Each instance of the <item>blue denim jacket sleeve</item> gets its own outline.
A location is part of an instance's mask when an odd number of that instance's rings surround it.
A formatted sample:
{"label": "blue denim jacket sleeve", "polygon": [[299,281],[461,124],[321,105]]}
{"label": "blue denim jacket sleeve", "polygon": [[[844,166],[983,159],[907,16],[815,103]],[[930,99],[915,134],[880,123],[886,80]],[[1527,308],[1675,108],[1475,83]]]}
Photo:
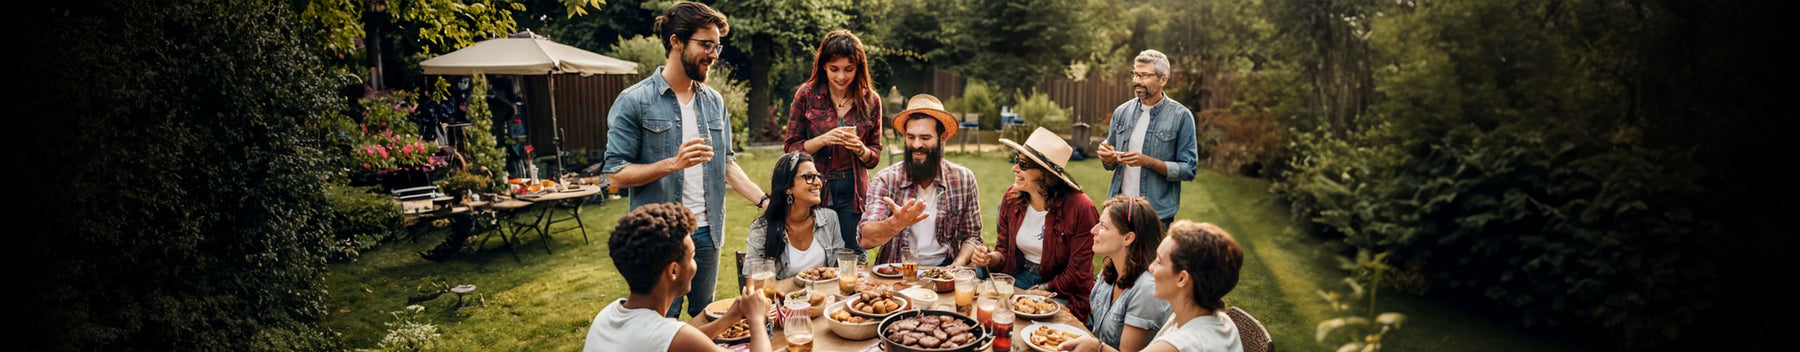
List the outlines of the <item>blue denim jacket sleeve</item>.
{"label": "blue denim jacket sleeve", "polygon": [[639,129],[637,116],[640,103],[627,99],[618,99],[608,112],[608,125],[606,149],[604,155],[602,173],[611,174],[620,172],[628,165],[634,163],[646,163],[640,159],[640,135],[636,133]]}
{"label": "blue denim jacket sleeve", "polygon": [[1191,180],[1196,176],[1198,157],[1196,128],[1192,112],[1187,109],[1163,109],[1174,111],[1179,125],[1175,147],[1174,160],[1165,160],[1166,175],[1167,181],[1178,182]]}

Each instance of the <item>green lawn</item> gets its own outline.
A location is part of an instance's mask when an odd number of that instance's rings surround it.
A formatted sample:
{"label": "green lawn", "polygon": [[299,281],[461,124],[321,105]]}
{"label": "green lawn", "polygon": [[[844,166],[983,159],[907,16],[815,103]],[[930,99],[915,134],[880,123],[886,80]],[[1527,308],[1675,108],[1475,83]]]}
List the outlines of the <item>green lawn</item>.
{"label": "green lawn", "polygon": [[[429,320],[439,327],[444,350],[579,350],[592,317],[607,303],[626,294],[626,286],[613,268],[604,243],[615,219],[626,211],[625,199],[587,208],[583,215],[592,244],[584,244],[578,232],[561,232],[552,237],[553,255],[547,255],[535,235],[525,237],[518,262],[495,240],[477,255],[464,255],[442,264],[420,260],[413,252],[429,248],[442,238],[443,231],[425,233],[417,242],[401,240],[364,253],[357,262],[333,264],[329,282],[332,312],[325,324],[340,334],[348,347],[374,347],[388,329],[389,312],[402,309],[418,291],[435,283],[478,285],[487,306],[457,310],[453,293],[423,302]],[[1316,293],[1320,289],[1342,289],[1334,255],[1320,242],[1301,233],[1283,206],[1269,194],[1266,180],[1224,176],[1202,170],[1195,181],[1184,185],[1179,218],[1214,223],[1236,235],[1248,255],[1238,288],[1226,298],[1229,304],[1244,308],[1267,325],[1281,350],[1335,350],[1313,342],[1315,324],[1333,315]],[[1528,335],[1508,328],[1504,320],[1492,319],[1439,301],[1383,292],[1381,310],[1406,313],[1412,320],[1385,340],[1393,351],[1459,351],[1574,350],[1568,343]],[[1010,165],[1003,154],[949,154],[945,158],[970,168],[979,179],[985,236],[991,245],[1000,193],[1011,183]],[[717,292],[720,299],[735,296],[735,269],[728,254],[745,249],[746,228],[756,214],[748,201],[729,196],[725,246]],[[1095,160],[1071,163],[1071,173],[1096,203],[1102,202],[1110,176]],[[764,150],[739,154],[739,162],[757,183],[766,185],[777,152]]]}

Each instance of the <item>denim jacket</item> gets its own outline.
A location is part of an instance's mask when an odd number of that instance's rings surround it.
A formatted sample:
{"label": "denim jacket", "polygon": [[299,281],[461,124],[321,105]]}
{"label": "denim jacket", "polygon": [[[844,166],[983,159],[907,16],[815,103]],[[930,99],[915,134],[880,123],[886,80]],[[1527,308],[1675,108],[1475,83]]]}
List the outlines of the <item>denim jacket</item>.
{"label": "denim jacket", "polygon": [[[620,172],[629,164],[649,164],[675,156],[682,141],[679,101],[669,84],[662,77],[663,67],[659,67],[647,78],[622,91],[608,113],[607,143],[602,173],[609,174]],[[706,214],[709,224],[716,229],[725,224],[723,205],[727,163],[735,159],[735,152],[730,149],[732,135],[728,133],[724,101],[718,92],[702,84],[696,84],[694,107],[701,132],[708,134],[716,156],[703,163]],[[674,172],[647,184],[627,189],[632,209],[648,204],[671,202],[681,203],[684,172]],[[715,230],[711,245],[719,249],[725,236]]]}
{"label": "denim jacket", "polygon": [[[1145,155],[1164,161],[1167,171],[1165,176],[1147,168],[1140,173],[1140,189],[1155,209],[1160,219],[1166,222],[1174,218],[1180,204],[1180,182],[1194,179],[1198,161],[1198,151],[1195,118],[1191,111],[1183,105],[1171,99],[1165,94],[1156,105],[1151,106],[1150,121],[1143,145]],[[1121,151],[1130,143],[1131,133],[1138,117],[1142,114],[1142,105],[1134,98],[1116,108],[1111,121],[1106,143]],[[1122,191],[1124,170],[1117,165],[1103,163],[1104,168],[1114,171],[1108,193],[1109,199]]]}

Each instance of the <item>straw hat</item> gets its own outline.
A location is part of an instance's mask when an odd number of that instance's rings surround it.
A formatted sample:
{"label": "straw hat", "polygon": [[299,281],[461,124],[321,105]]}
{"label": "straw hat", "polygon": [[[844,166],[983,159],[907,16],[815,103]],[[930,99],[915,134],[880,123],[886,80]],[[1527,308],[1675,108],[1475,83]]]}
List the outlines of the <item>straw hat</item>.
{"label": "straw hat", "polygon": [[1068,175],[1065,169],[1070,158],[1073,153],[1073,149],[1066,141],[1046,128],[1039,127],[1029,136],[1024,146],[1007,139],[999,139],[1001,143],[1016,150],[1022,156],[1034,161],[1060,178],[1078,192],[1082,189]]}
{"label": "straw hat", "polygon": [[944,105],[934,96],[927,94],[918,94],[909,99],[905,110],[894,116],[893,125],[897,132],[905,132],[905,124],[913,113],[924,113],[936,118],[944,128],[944,133],[938,140],[948,139],[956,133],[959,127],[957,119],[944,109]]}

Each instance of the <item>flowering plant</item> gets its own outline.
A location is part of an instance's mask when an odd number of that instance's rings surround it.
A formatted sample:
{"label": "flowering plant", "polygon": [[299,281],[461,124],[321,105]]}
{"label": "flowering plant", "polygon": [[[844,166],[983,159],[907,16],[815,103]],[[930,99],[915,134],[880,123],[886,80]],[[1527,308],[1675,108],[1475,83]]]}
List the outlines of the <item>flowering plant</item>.
{"label": "flowering plant", "polygon": [[415,108],[413,95],[405,92],[395,92],[388,95],[364,99],[360,102],[364,109],[362,121],[355,132],[355,143],[352,152],[353,167],[360,166],[362,171],[383,173],[409,169],[429,170],[446,165],[446,160],[435,155],[439,147],[435,143],[424,141],[418,133],[418,127],[409,119]]}

